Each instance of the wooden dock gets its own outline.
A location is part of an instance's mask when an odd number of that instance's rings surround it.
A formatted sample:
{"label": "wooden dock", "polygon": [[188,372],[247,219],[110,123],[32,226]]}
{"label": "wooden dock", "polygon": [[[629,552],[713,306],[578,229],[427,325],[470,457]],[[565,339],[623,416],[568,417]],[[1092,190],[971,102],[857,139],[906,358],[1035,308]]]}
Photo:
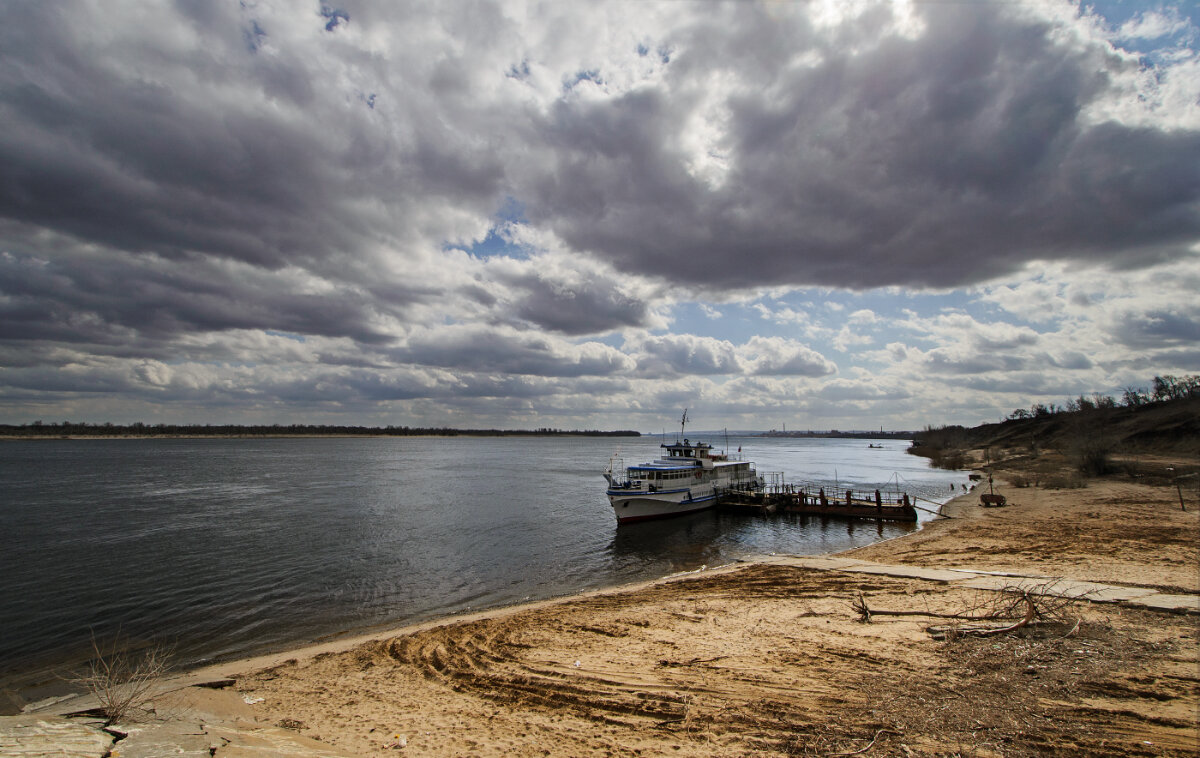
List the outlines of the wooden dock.
{"label": "wooden dock", "polygon": [[766,516],[781,513],[908,522],[917,522],[917,511],[907,494],[886,497],[878,490],[858,496],[851,490],[801,487],[787,485],[775,491],[757,490],[733,490],[721,493],[718,499],[718,508],[722,510],[754,513]]}

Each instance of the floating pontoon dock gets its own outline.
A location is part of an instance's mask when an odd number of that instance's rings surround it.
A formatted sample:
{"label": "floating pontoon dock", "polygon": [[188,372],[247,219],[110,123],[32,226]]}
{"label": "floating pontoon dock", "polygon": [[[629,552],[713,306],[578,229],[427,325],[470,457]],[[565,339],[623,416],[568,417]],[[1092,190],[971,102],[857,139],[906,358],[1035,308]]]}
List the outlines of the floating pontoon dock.
{"label": "floating pontoon dock", "polygon": [[879,490],[856,496],[852,490],[798,485],[783,485],[759,490],[730,490],[719,493],[717,508],[724,510],[750,512],[766,515],[780,513],[911,522],[918,521],[917,510],[906,493],[886,498]]}

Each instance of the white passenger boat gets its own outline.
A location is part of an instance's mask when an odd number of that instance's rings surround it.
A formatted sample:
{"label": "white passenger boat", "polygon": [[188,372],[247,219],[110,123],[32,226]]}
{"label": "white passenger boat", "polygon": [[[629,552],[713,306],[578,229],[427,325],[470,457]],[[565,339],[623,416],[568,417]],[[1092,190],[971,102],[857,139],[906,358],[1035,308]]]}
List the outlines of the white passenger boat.
{"label": "white passenger boat", "polygon": [[[716,506],[720,494],[730,491],[762,488],[763,483],[751,462],[740,460],[740,449],[735,461],[726,452],[714,452],[711,445],[701,442],[692,443],[687,438],[660,445],[667,453],[657,460],[625,468],[619,458],[613,457],[604,473],[608,485],[607,494],[619,524],[683,515]],[[685,411],[681,432],[687,420]]]}

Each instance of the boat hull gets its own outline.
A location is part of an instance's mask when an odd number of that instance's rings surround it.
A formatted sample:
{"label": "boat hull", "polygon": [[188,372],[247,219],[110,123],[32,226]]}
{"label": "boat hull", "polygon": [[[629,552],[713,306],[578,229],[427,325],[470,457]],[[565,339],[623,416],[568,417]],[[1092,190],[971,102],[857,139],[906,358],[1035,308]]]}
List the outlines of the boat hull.
{"label": "boat hull", "polygon": [[707,493],[684,490],[676,492],[647,492],[609,491],[608,496],[619,524],[675,517],[710,509],[718,503],[715,491],[709,486]]}

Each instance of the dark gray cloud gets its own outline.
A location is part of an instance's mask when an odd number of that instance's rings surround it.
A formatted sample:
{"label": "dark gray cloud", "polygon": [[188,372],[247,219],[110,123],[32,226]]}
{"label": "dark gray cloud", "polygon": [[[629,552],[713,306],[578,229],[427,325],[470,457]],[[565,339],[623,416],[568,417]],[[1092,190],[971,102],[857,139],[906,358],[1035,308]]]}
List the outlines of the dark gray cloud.
{"label": "dark gray cloud", "polygon": [[[384,58],[342,41],[350,22],[325,29],[330,17],[258,18],[253,8],[181,6],[183,25],[156,9],[170,27],[161,36],[135,26],[105,44],[92,26],[131,20],[90,18],[85,7],[58,3],[12,7],[1,32],[8,66],[1,77],[0,210],[5,218],[127,251],[181,259],[197,255],[228,257],[272,270],[294,263],[356,281],[370,280],[370,260],[381,242],[404,256],[413,244],[439,244],[459,233],[463,213],[486,219],[511,194],[523,204],[531,221],[552,229],[577,252],[604,257],[620,269],[715,288],[788,284],[953,286],[985,280],[1035,259],[1067,258],[1134,267],[1177,257],[1200,237],[1200,174],[1185,156],[1200,158],[1200,132],[1088,122],[1085,109],[1107,94],[1127,63],[1097,43],[1066,42],[1055,24],[1012,5],[915,4],[922,30],[908,38],[891,29],[893,11],[882,5],[831,30],[815,30],[803,12],[772,16],[766,6],[716,6],[663,32],[662,48],[672,50],[661,79],[611,97],[575,97],[568,91],[542,111],[491,94],[498,41],[512,42],[512,21],[492,13],[493,34],[452,12],[394,19],[370,5],[343,11],[357,29],[389,24],[399,38]],[[517,315],[536,325],[576,335],[642,323],[637,305],[598,291],[561,292],[532,282]],[[709,146],[724,162],[716,187],[690,170],[689,131],[708,117],[705,97],[725,116]],[[477,60],[436,32],[479,45]],[[435,41],[408,47],[425,30]],[[587,82],[611,75],[601,64]]]}
{"label": "dark gray cloud", "polygon": [[[435,97],[400,58],[388,73],[392,102],[386,109],[346,95],[347,81],[325,65],[352,66],[358,61],[339,59],[331,41],[315,41],[263,20],[263,45],[246,47],[242,32],[258,20],[230,5],[217,10],[185,5],[191,28],[181,28],[165,6],[149,9],[150,18],[93,17],[85,6],[66,3],[5,6],[0,41],[11,64],[0,77],[0,110],[7,127],[0,136],[0,159],[6,167],[0,186],[0,208],[6,218],[59,231],[119,249],[175,257],[203,254],[232,258],[271,269],[298,261],[318,269],[348,264],[381,238],[402,246],[426,231],[453,233],[453,226],[420,214],[419,206],[436,199],[486,213],[493,205],[503,171],[492,152],[475,143],[471,134],[445,128]],[[388,208],[389,223],[381,223],[373,209]],[[94,34],[98,25],[112,34]]]}
{"label": "dark gray cloud", "polygon": [[[816,283],[855,288],[900,284],[921,287],[959,286],[1014,271],[1032,259],[1064,259],[1137,267],[1181,256],[1200,236],[1200,132],[1089,122],[1086,112],[1131,65],[1098,43],[1083,44],[1017,5],[920,3],[913,7],[926,28],[914,39],[878,33],[889,12],[867,13],[835,35],[818,34],[802,20],[779,23],[742,5],[676,33],[681,51],[670,63],[672,90],[637,91],[609,101],[563,101],[539,123],[539,134],[555,148],[529,185],[531,217],[550,226],[574,247],[604,256],[620,268],[715,287]],[[678,145],[696,103],[687,89],[718,73],[734,76],[740,84],[722,96],[729,124],[715,148],[724,152],[727,171],[716,189],[685,171]]]}
{"label": "dark gray cloud", "polygon": [[[864,368],[841,344],[792,327],[816,317],[761,325],[767,338],[733,320],[688,319],[672,306],[708,291],[728,303],[763,287],[950,287],[983,281],[1038,260],[1063,260],[1123,272],[1183,259],[1200,238],[1200,132],[1186,107],[1164,101],[1133,116],[1112,98],[1138,74],[1135,61],[1068,21],[1058,5],[914,3],[915,23],[901,24],[902,3],[860,4],[831,25],[816,25],[809,4],[540,6],[536,13],[495,3],[313,4],[83,2],[0,4],[0,406],[12,413],[58,397],[72,409],[100,396],[112,407],[242,408],[265,413],[289,407],[367,413],[393,402],[424,418],[494,407],[510,412],[710,401],[737,412],[772,406],[784,385],[792,390]],[[1043,334],[999,324],[945,323],[924,364],[953,378],[1044,366],[1094,374],[1120,360],[1040,341]],[[1138,292],[1113,310],[1131,314],[1108,327],[1114,340],[1182,371],[1195,357],[1195,316],[1179,298],[1153,303]],[[1074,293],[1074,308],[1104,308],[1106,293]]]}
{"label": "dark gray cloud", "polygon": [[1084,370],[1092,368],[1094,364],[1090,358],[1083,354],[1076,351],[1068,351],[1058,355],[1044,355],[1045,365],[1072,370]]}
{"label": "dark gray cloud", "polygon": [[1143,311],[1119,313],[1114,318],[1114,335],[1120,342],[1134,349],[1161,348],[1200,344],[1200,306],[1186,305],[1178,308],[1151,308]]}
{"label": "dark gray cloud", "polygon": [[597,343],[576,347],[556,342],[543,336],[505,333],[479,328],[446,328],[435,330],[413,337],[404,348],[391,351],[391,356],[399,362],[458,369],[471,372],[489,372],[559,377],[591,376],[618,373],[632,368],[632,361],[616,350]]}
{"label": "dark gray cloud", "polygon": [[173,263],[153,255],[132,256],[75,249],[66,259],[44,259],[0,253],[0,339],[32,341],[44,340],[89,345],[102,352],[129,352],[139,350],[148,357],[163,357],[170,340],[190,333],[263,328],[308,335],[345,336],[366,344],[379,344],[392,339],[372,325],[374,299],[346,285],[321,294],[298,292],[296,282],[283,281],[253,268],[232,266],[206,258]]}
{"label": "dark gray cloud", "polygon": [[1016,372],[1030,368],[1030,356],[1017,354],[992,352],[961,355],[946,349],[936,348],[928,353],[924,360],[930,371],[942,374],[961,375]]}
{"label": "dark gray cloud", "polygon": [[619,281],[611,277],[592,275],[570,279],[557,279],[542,275],[526,274],[512,277],[499,277],[498,281],[512,289],[511,298],[517,301],[512,306],[512,315],[537,327],[570,335],[582,335],[608,332],[620,328],[646,326],[650,319],[648,303],[623,292]]}
{"label": "dark gray cloud", "polygon": [[1139,381],[1147,381],[1141,377],[1145,376],[1144,366],[1148,365],[1169,366],[1177,367],[1177,371],[1184,373],[1191,373],[1200,371],[1200,348],[1193,344],[1184,348],[1153,350],[1141,354],[1127,362],[1138,370]]}

